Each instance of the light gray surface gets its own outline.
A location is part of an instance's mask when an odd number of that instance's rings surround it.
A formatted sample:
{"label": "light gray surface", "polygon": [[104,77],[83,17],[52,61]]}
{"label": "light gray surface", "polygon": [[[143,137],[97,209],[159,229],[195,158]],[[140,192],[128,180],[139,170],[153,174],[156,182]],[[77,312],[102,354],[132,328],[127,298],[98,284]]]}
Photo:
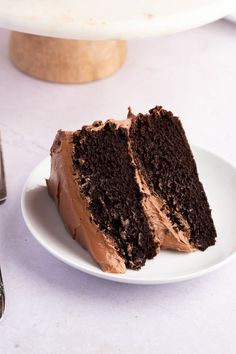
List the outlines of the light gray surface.
{"label": "light gray surface", "polygon": [[215,152],[236,166],[236,142],[235,138],[236,124],[235,110],[236,54],[236,26],[224,20],[199,29],[168,37],[130,42],[128,57],[124,67],[112,78],[85,85],[55,85],[35,80],[17,71],[8,60],[8,32],[0,30],[0,127],[3,139],[8,185],[8,201],[0,208],[0,260],[5,283],[7,300],[5,315],[0,324],[0,354],[77,353],[120,353],[201,354],[233,354],[236,350],[235,324],[236,320],[236,260],[210,275],[192,281],[162,286],[138,286],[113,283],[86,275],[62,263],[49,254],[33,239],[23,222],[20,210],[20,196],[24,181],[35,166],[47,155],[57,128],[75,129],[94,120],[113,116],[119,118],[125,117],[127,107],[131,105],[136,112],[146,110],[159,103],[181,117],[190,142]]}

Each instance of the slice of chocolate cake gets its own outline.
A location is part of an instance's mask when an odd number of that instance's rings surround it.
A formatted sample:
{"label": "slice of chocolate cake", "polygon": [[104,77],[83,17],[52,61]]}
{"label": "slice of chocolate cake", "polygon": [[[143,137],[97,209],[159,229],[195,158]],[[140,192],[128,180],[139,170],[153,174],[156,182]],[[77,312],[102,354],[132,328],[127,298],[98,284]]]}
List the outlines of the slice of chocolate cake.
{"label": "slice of chocolate cake", "polygon": [[151,259],[163,248],[188,252],[198,249],[202,251],[215,243],[216,233],[205,193],[198,177],[196,165],[179,118],[159,107],[155,107],[146,115],[141,114],[134,116],[129,109],[128,119],[121,121],[109,120],[104,124],[100,121],[74,132],[58,132],[51,150],[51,174],[47,184],[49,192],[56,203],[65,225],[76,240],[87,249],[104,272],[124,273],[126,268],[139,269],[144,265],[147,259]]}

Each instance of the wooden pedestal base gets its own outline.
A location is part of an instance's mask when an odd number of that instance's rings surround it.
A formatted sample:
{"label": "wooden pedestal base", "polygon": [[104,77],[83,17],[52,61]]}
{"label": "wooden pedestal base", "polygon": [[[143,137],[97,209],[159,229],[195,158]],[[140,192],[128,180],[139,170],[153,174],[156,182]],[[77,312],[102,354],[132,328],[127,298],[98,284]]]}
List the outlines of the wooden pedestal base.
{"label": "wooden pedestal base", "polygon": [[16,32],[12,32],[10,43],[10,57],[15,66],[27,74],[43,80],[61,83],[81,83],[101,79],[114,73],[124,62],[126,54],[126,42],[113,40],[105,41],[95,41],[73,40],[61,39],[34,35]]}

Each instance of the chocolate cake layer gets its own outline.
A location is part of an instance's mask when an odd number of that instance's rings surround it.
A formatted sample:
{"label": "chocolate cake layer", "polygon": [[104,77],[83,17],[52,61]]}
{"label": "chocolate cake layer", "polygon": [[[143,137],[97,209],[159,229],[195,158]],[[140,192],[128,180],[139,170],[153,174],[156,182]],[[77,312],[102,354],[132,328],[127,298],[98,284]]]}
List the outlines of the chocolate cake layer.
{"label": "chocolate cake layer", "polygon": [[89,127],[85,127],[79,132],[73,134],[73,155],[72,155],[74,170],[79,172],[77,183],[82,195],[88,200],[88,208],[91,214],[91,219],[106,236],[113,239],[116,245],[120,256],[124,258],[127,267],[133,269],[138,269],[145,264],[146,259],[152,258],[156,255],[159,244],[154,240],[154,236],[149,227],[147,219],[142,206],[142,193],[136,180],[135,175],[135,169],[129,149],[129,140],[128,129],[124,127],[118,127],[115,123],[110,121],[105,124],[101,129],[92,129]]}
{"label": "chocolate cake layer", "polygon": [[200,250],[204,250],[209,246],[215,244],[216,233],[207,199],[201,183],[199,180],[196,165],[183,129],[180,120],[171,113],[159,107],[155,107],[146,115],[140,114],[132,120],[131,131],[131,143],[135,156],[135,160],[150,189],[152,190],[165,201],[162,209],[170,220],[174,228],[180,231],[185,231],[189,226],[190,230],[190,235],[189,242]]}

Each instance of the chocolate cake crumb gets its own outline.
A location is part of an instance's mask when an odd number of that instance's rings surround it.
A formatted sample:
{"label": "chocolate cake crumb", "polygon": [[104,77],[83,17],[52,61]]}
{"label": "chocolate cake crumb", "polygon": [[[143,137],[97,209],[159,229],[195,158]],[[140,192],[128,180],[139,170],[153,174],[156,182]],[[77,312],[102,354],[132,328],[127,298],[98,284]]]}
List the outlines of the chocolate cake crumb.
{"label": "chocolate cake crumb", "polygon": [[115,123],[108,120],[102,130],[95,131],[82,128],[80,134],[74,134],[73,140],[74,148],[73,160],[74,168],[80,170],[80,177],[78,184],[82,194],[89,199],[89,208],[93,222],[98,225],[100,230],[104,231],[107,236],[112,238],[115,242],[120,255],[124,257],[127,267],[133,269],[138,269],[145,264],[146,259],[153,258],[157,252],[158,243],[154,242],[153,235],[149,228],[148,223],[141,204],[142,195],[135,179],[135,168],[132,163],[128,148],[128,135],[127,130],[121,127],[117,129]]}
{"label": "chocolate cake crumb", "polygon": [[161,106],[157,106],[149,111],[147,115],[140,114],[132,121],[131,134],[132,147],[135,152],[137,163],[150,187],[161,197],[166,201],[166,206],[168,211],[167,215],[178,230],[183,231],[185,227],[179,217],[179,212],[190,226],[190,232],[191,236],[190,241],[195,247],[201,250],[205,250],[209,246],[215,244],[216,233],[206,195],[198,176],[196,164],[182,126],[180,120],[171,113],[165,110]]}

